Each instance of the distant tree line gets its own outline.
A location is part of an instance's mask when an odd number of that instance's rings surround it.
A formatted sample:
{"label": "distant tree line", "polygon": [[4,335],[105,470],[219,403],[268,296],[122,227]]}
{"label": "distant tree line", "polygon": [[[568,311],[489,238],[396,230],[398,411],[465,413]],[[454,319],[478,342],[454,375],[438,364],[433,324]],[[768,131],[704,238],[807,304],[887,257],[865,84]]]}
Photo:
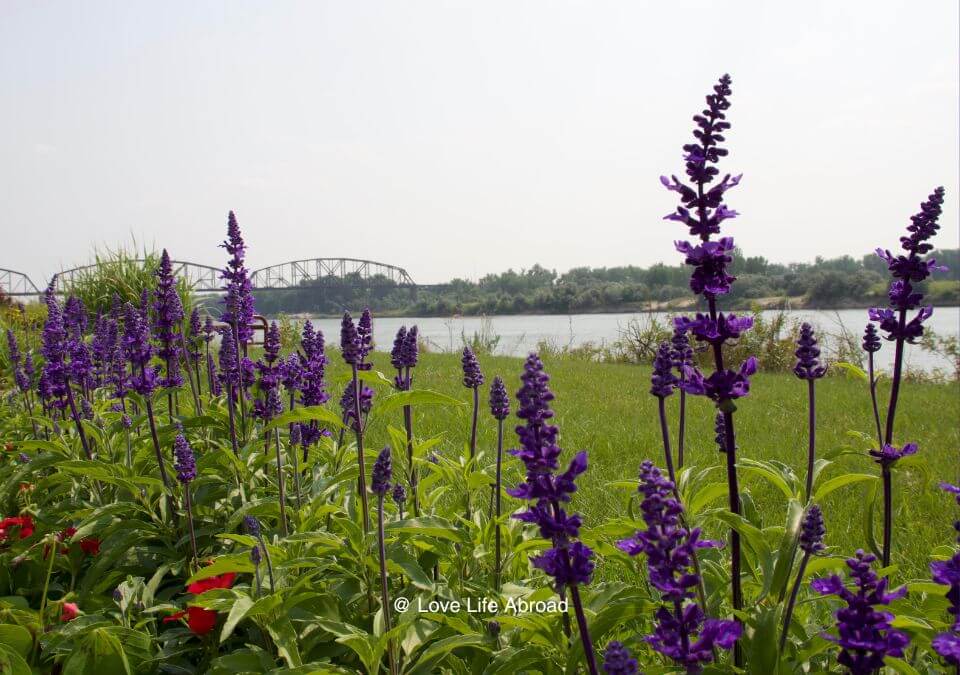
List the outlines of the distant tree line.
{"label": "distant tree line", "polygon": [[[368,305],[377,312],[420,316],[627,311],[683,306],[689,299],[689,268],[681,264],[671,266],[660,263],[644,268],[633,266],[592,268],[578,267],[561,274],[537,264],[528,269],[487,275],[475,282],[457,278],[444,285],[414,289],[399,287],[386,278],[325,279],[319,284],[304,283],[296,290],[260,291],[255,295],[258,312],[269,315],[281,313],[339,314],[343,309]],[[739,279],[725,305],[745,307],[758,303],[768,306],[827,308],[860,306],[881,300],[887,291],[886,263],[872,253],[857,259],[849,255],[828,259],[819,257],[812,263],[775,264],[760,256],[745,256],[737,249],[731,269]],[[960,249],[937,250],[930,255],[950,270],[936,275],[923,291],[933,303],[960,304]]]}

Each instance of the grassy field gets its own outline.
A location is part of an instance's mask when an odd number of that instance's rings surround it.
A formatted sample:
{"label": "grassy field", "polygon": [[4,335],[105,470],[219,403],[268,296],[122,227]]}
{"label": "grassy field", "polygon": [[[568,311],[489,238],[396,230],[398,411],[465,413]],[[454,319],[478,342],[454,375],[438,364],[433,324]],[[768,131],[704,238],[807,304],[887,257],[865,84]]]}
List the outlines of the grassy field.
{"label": "grassy field", "polygon": [[[556,398],[555,409],[565,458],[582,449],[590,452],[590,469],[580,480],[574,507],[584,514],[587,527],[623,513],[624,491],[609,488],[610,482],[635,478],[640,461],[649,458],[662,467],[663,457],[655,400],[649,393],[649,367],[561,360],[545,363]],[[897,419],[897,440],[919,442],[921,459],[915,466],[898,468],[895,480],[894,560],[908,578],[928,576],[927,565],[931,548],[951,541],[953,514],[952,503],[936,485],[940,480],[960,481],[960,384],[941,385],[908,383],[903,389]],[[805,384],[791,375],[759,373],[754,377],[750,397],[741,400],[736,418],[739,457],[781,461],[790,465],[803,480],[807,445]],[[847,472],[879,473],[879,467],[870,460],[863,442],[850,436],[849,430],[870,433],[873,426],[869,394],[864,382],[839,375],[818,382],[818,453],[846,446],[863,452],[837,459],[820,480]],[[861,483],[836,490],[823,504],[828,531],[827,543],[843,555],[865,545],[863,530],[863,487]],[[713,442],[714,406],[702,398],[688,396],[686,465],[720,466],[724,460]],[[416,415],[417,436],[442,435],[441,453],[452,457],[469,439],[469,408],[422,408]],[[416,371],[415,387],[434,389],[468,402],[470,392],[461,385],[459,354],[424,354]],[[487,407],[488,386],[494,375],[503,377],[512,395],[519,387],[522,359],[488,356],[480,360],[487,380],[482,390],[479,447],[489,452],[496,447],[496,427]],[[750,492],[765,526],[781,525],[785,514],[783,495],[760,480],[744,474],[741,485]],[[506,484],[515,484],[520,471],[520,461],[506,456]],[[382,421],[370,426],[371,448],[387,442]],[[675,443],[678,395],[667,400]],[[506,447],[514,447],[516,416],[507,419]],[[378,352],[373,359],[377,369],[389,374],[387,356]],[[335,377],[343,368],[336,358],[329,372]],[[887,383],[880,384],[880,403],[887,401]],[[713,536],[725,536],[724,532],[707,532]],[[726,474],[718,467],[717,478]],[[401,427],[399,418],[390,422]]]}

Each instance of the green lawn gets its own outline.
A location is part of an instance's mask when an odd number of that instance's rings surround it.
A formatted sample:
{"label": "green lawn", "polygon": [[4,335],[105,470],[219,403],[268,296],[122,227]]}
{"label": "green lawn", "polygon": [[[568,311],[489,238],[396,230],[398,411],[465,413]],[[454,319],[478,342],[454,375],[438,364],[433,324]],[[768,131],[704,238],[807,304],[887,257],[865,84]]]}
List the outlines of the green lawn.
{"label": "green lawn", "polygon": [[[554,404],[565,458],[582,449],[589,450],[591,463],[575,499],[575,508],[584,514],[588,528],[622,512],[624,491],[608,489],[611,482],[635,477],[639,463],[647,457],[662,467],[663,457],[655,400],[649,393],[649,367],[561,360],[544,363],[556,398]],[[936,485],[940,480],[960,481],[960,384],[941,385],[907,383],[902,389],[895,439],[919,443],[922,460],[915,466],[898,468],[895,478],[894,563],[899,563],[906,577],[926,577],[929,550],[952,541],[953,503]],[[754,377],[750,396],[740,401],[736,421],[739,457],[786,462],[803,480],[807,445],[805,384],[791,375],[759,373]],[[860,440],[848,435],[851,430],[870,433],[873,426],[869,394],[864,382],[838,375],[818,381],[818,452],[845,447],[864,452],[841,458],[827,469],[824,479],[847,472],[879,473]],[[828,530],[827,542],[843,555],[866,545],[863,533],[863,484],[838,489],[823,502]],[[452,457],[468,440],[470,407],[455,408],[424,408],[416,413],[417,436],[443,435],[442,453]],[[688,397],[687,464],[720,466],[724,460],[713,444],[713,405],[700,397]],[[424,354],[415,372],[415,387],[438,390],[468,402],[470,392],[461,385],[459,354]],[[482,390],[479,446],[488,450],[495,448],[496,426],[487,409],[488,384],[496,374],[504,378],[512,395],[519,387],[522,359],[503,357],[488,357],[480,359],[487,381]],[[744,474],[741,486],[751,493],[765,526],[782,524],[785,513],[783,495],[760,480]],[[509,456],[504,461],[508,485],[516,482],[521,463]],[[387,435],[379,422],[370,427],[370,448],[386,442]],[[667,400],[675,443],[678,395]],[[516,416],[507,420],[506,447],[514,447]],[[377,369],[390,374],[387,356],[379,352],[373,359]],[[334,378],[343,369],[337,358],[329,371]],[[887,400],[887,381],[880,386],[881,405]],[[712,536],[725,536],[725,532],[707,532]]]}

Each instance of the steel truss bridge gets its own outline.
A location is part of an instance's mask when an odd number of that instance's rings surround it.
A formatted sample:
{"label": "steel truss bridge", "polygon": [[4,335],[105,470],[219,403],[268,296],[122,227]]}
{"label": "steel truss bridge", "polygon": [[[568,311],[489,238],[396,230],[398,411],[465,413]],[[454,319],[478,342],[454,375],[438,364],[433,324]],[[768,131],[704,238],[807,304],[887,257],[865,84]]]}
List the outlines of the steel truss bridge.
{"label": "steel truss bridge", "polygon": [[[272,290],[281,291],[311,288],[351,288],[364,289],[400,287],[415,290],[419,288],[405,269],[381,262],[351,258],[315,258],[287,262],[254,270],[249,274],[253,290]],[[224,282],[220,276],[221,270],[211,266],[183,261],[172,261],[174,274],[185,279],[195,293],[222,293]],[[37,296],[43,292],[25,274],[0,267],[0,292],[8,296]],[[86,273],[97,268],[97,263],[65,270],[55,275],[51,281],[56,292],[62,293]],[[146,262],[142,259],[129,262]]]}

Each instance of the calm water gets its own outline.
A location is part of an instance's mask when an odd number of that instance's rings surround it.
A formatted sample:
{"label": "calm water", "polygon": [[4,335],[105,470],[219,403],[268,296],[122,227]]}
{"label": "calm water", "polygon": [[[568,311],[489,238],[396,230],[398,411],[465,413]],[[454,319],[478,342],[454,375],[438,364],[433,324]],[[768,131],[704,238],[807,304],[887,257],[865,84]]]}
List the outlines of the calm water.
{"label": "calm water", "polygon": [[[523,356],[535,348],[538,342],[545,340],[557,346],[578,345],[585,343],[609,344],[617,340],[632,318],[645,316],[632,313],[615,314],[529,315],[509,315],[484,318],[476,317],[433,317],[375,318],[375,339],[378,349],[388,350],[400,325],[418,325],[421,334],[436,351],[448,351],[462,347],[461,335],[471,336],[487,327],[489,331],[501,337],[496,354]],[[839,333],[841,325],[860,334],[867,320],[866,309],[826,310],[793,310],[785,312],[789,319],[811,322],[825,333]],[[957,336],[960,331],[960,307],[937,308],[926,324],[939,334]],[[915,346],[908,345],[905,358],[909,366],[928,370],[935,367],[949,367],[947,361]],[[338,339],[340,327],[339,319],[312,319],[315,326],[323,330],[329,342],[335,343]],[[885,369],[892,365],[893,351],[885,345],[878,355],[878,364]],[[656,317],[665,323],[673,314],[655,313]],[[772,310],[763,314],[772,316],[778,312]]]}

